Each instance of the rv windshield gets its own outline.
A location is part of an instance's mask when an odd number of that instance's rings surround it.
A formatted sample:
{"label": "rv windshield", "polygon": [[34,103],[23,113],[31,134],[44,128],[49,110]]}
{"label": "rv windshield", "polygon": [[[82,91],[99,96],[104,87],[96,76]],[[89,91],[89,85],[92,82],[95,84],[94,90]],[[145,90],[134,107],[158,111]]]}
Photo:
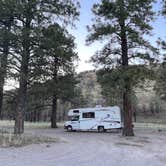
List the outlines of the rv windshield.
{"label": "rv windshield", "polygon": [[70,119],[68,120],[73,121],[78,121],[79,120],[79,116],[72,116],[68,118]]}

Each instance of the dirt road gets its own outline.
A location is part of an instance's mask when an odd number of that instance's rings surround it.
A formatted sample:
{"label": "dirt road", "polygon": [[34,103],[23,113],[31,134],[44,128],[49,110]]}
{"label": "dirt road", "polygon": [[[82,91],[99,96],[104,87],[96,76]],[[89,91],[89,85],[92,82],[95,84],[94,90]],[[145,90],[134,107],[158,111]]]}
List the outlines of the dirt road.
{"label": "dirt road", "polygon": [[136,136],[132,138],[123,138],[120,133],[115,133],[77,132],[65,132],[62,128],[54,130],[50,129],[41,129],[27,130],[27,132],[39,135],[43,135],[51,137],[58,137],[62,139],[61,143],[31,145],[19,148],[0,149],[0,166],[166,166],[166,131],[161,132],[150,130],[136,130]]}

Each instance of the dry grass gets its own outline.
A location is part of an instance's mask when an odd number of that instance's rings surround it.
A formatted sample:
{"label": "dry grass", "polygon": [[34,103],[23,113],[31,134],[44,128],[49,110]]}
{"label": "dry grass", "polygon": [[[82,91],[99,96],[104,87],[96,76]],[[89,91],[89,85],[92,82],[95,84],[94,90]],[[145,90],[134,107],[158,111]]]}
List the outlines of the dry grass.
{"label": "dry grass", "polygon": [[[166,124],[160,123],[146,123],[141,122],[139,123],[134,123],[134,125],[136,128],[140,128],[155,129],[166,129]],[[51,125],[50,122],[25,122],[25,130],[26,128],[29,129],[27,128],[34,129],[34,128],[39,129],[50,128]],[[15,127],[14,126],[14,121],[0,121],[0,131],[1,133],[1,129],[6,129]],[[59,124],[57,125],[62,127],[63,125],[63,123],[57,123]]]}
{"label": "dry grass", "polygon": [[[14,121],[0,121],[0,147],[19,147],[31,144],[48,143],[54,142],[58,142],[61,141],[57,138],[52,138],[44,136],[30,135],[31,134],[15,135],[13,133],[14,125]],[[41,129],[50,128],[50,123],[46,122],[35,123],[25,122],[25,130],[28,129]]]}
{"label": "dry grass", "polygon": [[161,129],[164,129],[165,131],[166,127],[166,124],[162,124],[152,123],[134,123],[134,127],[138,128],[151,129],[159,129],[157,130]]}
{"label": "dry grass", "polygon": [[[35,136],[27,134],[19,135],[15,135],[12,133],[14,128],[14,121],[0,121],[0,147],[12,147],[10,146],[18,147],[31,144],[46,143],[55,142],[59,141],[59,140],[55,138],[51,138],[43,136]],[[159,131],[166,130],[166,124],[147,123],[134,123],[135,128],[146,129],[154,129]],[[45,129],[50,128],[50,124],[49,122],[45,122],[35,123],[25,122],[25,130],[28,129]],[[130,146],[138,146],[134,144],[137,142],[140,143],[148,143],[150,142],[146,139],[140,139],[135,142],[133,139],[133,145]],[[64,123],[60,123],[59,126],[62,126],[63,124]],[[123,143],[120,145],[124,145]]]}
{"label": "dry grass", "polygon": [[[26,129],[27,128],[33,128],[31,129],[36,128],[43,128],[41,129],[46,128],[50,128],[51,124],[50,122],[25,122],[24,124]],[[2,120],[4,121],[0,120],[0,128],[4,128],[2,127],[6,128],[10,128],[14,127],[14,121]],[[63,126],[63,123],[58,123],[58,126]]]}
{"label": "dry grass", "polygon": [[0,147],[6,148],[9,147],[19,147],[31,144],[49,143],[59,142],[61,140],[54,138],[53,138],[42,136],[37,136],[22,134],[24,135],[15,135],[11,133],[0,133]]}
{"label": "dry grass", "polygon": [[143,145],[131,143],[123,142],[117,142],[116,145],[121,146],[128,146],[139,147],[143,147]]}
{"label": "dry grass", "polygon": [[[42,122],[36,123],[38,122],[34,123],[36,122],[25,122],[25,128],[49,128],[50,127],[50,123],[48,122]],[[0,121],[0,127],[9,128],[14,127],[14,121],[2,120],[4,121]]]}

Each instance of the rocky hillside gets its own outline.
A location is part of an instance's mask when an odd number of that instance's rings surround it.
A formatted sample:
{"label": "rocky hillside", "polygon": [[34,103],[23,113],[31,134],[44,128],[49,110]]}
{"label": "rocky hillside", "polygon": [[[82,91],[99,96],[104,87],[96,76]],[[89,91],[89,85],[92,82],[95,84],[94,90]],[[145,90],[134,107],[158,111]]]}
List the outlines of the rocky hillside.
{"label": "rocky hillside", "polygon": [[104,98],[101,93],[102,89],[101,91],[101,87],[100,85],[97,81],[97,77],[95,71],[85,71],[87,72],[83,72],[78,75],[78,78],[80,82],[79,85],[80,89],[81,87],[82,94],[86,102],[85,102],[87,107],[92,107],[97,105],[101,105],[104,104]]}

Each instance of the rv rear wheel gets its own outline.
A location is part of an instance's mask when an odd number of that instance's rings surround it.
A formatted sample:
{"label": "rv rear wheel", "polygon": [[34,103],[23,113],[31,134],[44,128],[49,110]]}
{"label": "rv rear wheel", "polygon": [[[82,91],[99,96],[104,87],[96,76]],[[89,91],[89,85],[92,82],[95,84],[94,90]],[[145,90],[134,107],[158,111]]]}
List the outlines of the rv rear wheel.
{"label": "rv rear wheel", "polygon": [[98,128],[98,132],[104,132],[105,131],[104,126],[99,126]]}
{"label": "rv rear wheel", "polygon": [[67,126],[67,131],[72,131],[72,126]]}

